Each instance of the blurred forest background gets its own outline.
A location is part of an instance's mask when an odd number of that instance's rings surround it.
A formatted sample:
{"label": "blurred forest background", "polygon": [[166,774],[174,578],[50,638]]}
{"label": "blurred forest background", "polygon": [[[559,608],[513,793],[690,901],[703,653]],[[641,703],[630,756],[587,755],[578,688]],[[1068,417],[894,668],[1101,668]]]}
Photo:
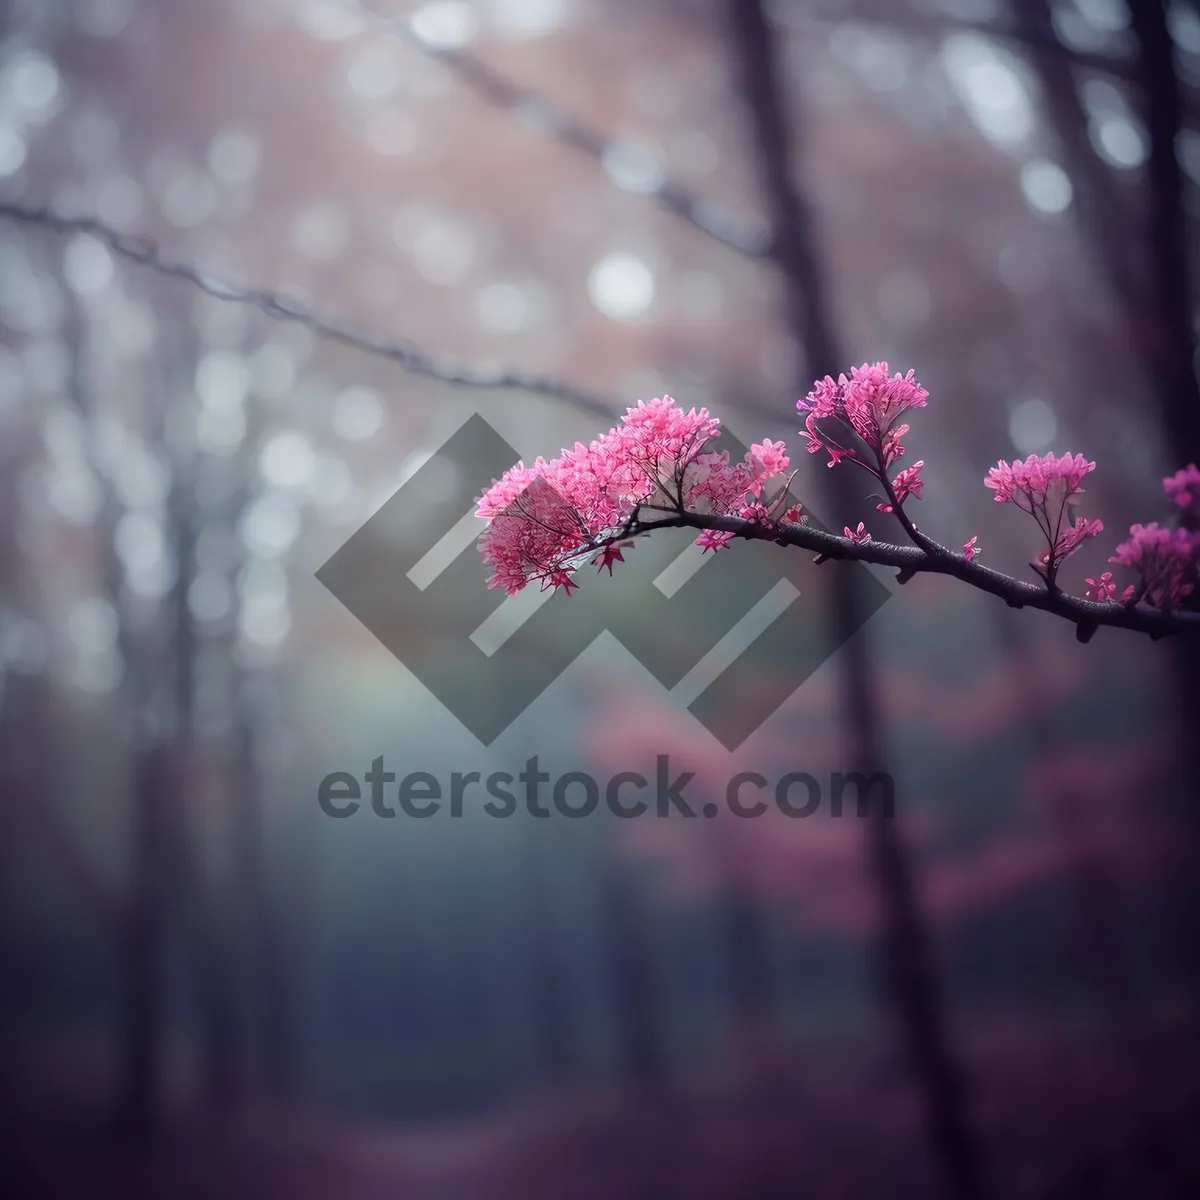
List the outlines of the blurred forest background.
{"label": "blurred forest background", "polygon": [[[1200,199],[1200,6],[1192,0],[402,0],[3,0],[0,18],[0,1182],[7,1196],[578,1197],[1200,1196],[1197,922],[1197,648],[1105,630],[1085,647],[1066,624],[929,576],[901,588],[859,634],[732,754],[606,636],[485,751],[314,578],[315,571],[475,411],[530,459],[606,429],[627,405],[664,393],[713,410],[742,441],[785,437],[817,516],[898,540],[848,477],[802,455],[794,404],[817,376],[876,358],[916,372],[932,396],[907,441],[928,482],[916,518],[948,545],[978,533],[987,564],[1027,577],[1036,532],[981,484],[996,458],[1078,450],[1098,462],[1081,509],[1107,531],[1072,562],[1063,586],[1079,592],[1130,523],[1162,516],[1161,476],[1200,457],[1193,250]],[[897,819],[571,821],[326,818],[315,796],[327,772],[515,770],[535,753],[548,772],[640,770],[664,753],[718,796],[732,773],[889,769],[897,780]],[[837,564],[821,569],[830,622],[848,621],[861,598]]]}

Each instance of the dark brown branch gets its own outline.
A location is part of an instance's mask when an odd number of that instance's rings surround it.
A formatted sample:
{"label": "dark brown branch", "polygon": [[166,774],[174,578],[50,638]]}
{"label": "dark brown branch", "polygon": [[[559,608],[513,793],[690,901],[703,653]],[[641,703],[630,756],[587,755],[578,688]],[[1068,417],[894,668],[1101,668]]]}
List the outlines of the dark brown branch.
{"label": "dark brown branch", "polygon": [[952,552],[929,553],[920,548],[877,542],[858,543],[809,525],[763,525],[736,516],[673,511],[658,519],[601,541],[596,548],[653,528],[688,528],[729,532],[748,540],[769,541],[814,552],[823,560],[854,560],[897,569],[904,581],[920,573],[950,576],[1006,601],[1010,607],[1036,609],[1062,618],[1086,630],[1107,626],[1143,633],[1155,639],[1174,634],[1200,631],[1200,612],[1162,610],[1145,605],[1130,605],[1113,602],[1094,602],[1013,578]]}

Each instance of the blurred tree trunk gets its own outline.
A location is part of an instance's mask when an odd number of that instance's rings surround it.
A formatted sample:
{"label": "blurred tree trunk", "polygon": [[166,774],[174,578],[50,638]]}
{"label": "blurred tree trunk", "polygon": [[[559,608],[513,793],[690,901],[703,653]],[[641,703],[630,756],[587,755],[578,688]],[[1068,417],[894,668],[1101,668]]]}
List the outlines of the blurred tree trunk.
{"label": "blurred tree trunk", "polygon": [[[1068,853],[1066,870],[1072,894],[1073,939],[1066,952],[1076,961],[1080,974],[1092,984],[1109,1021],[1116,1055],[1122,1061],[1131,1154],[1113,1164],[1097,1182],[1122,1195],[1136,1195],[1139,1182],[1183,1169],[1179,1149],[1167,1132],[1145,1114],[1153,1112],[1161,1072],[1139,1003],[1129,946],[1122,932],[1120,883],[1099,856],[1092,834],[1093,799],[1077,787],[1066,786],[1050,796],[1050,815],[1054,829]],[[1025,629],[1021,614],[1002,607],[997,616],[998,639],[1006,661],[1020,661],[1031,694],[1039,693],[1039,660]],[[1036,762],[1053,754],[1059,740],[1041,713],[1025,722],[1031,761]]]}
{"label": "blurred tree trunk", "polygon": [[[226,882],[223,871],[206,869],[201,854],[203,826],[211,822],[213,814],[188,802],[194,800],[193,774],[196,763],[194,720],[197,637],[187,598],[195,573],[197,522],[192,474],[181,464],[176,464],[171,535],[177,574],[173,591],[176,716],[174,756],[174,785],[179,791],[181,804],[191,810],[192,825],[181,854],[182,885],[192,940],[201,1021],[202,1067],[201,1088],[205,1101],[214,1108],[227,1108],[237,1098],[241,1084],[239,1034],[228,930],[222,918],[226,897],[221,894]],[[214,856],[220,864],[226,848],[218,845]]]}
{"label": "blurred tree trunk", "polygon": [[[1129,5],[1131,23],[1139,48],[1144,97],[1143,114],[1150,142],[1147,172],[1150,204],[1149,251],[1152,284],[1149,308],[1155,322],[1149,358],[1173,467],[1200,462],[1200,386],[1197,379],[1198,366],[1194,277],[1196,265],[1184,203],[1184,184],[1178,156],[1179,141],[1184,125],[1181,89],[1167,17],[1166,0],[1139,0]],[[1182,638],[1173,656],[1182,730],[1194,734],[1200,726],[1200,638]],[[1182,777],[1190,783],[1193,811],[1197,798],[1196,774],[1185,761]]]}
{"label": "blurred tree trunk", "polygon": [[[1068,955],[1076,959],[1081,974],[1090,978],[1112,1024],[1113,1036],[1134,1060],[1142,1035],[1132,972],[1122,934],[1117,881],[1097,858],[1092,842],[1092,802],[1076,785],[1059,788],[1050,798],[1048,813],[1056,836],[1067,852],[1067,871],[1073,895],[1074,940]],[[1003,662],[1015,669],[1018,665],[1030,695],[1039,695],[1047,682],[1036,647],[1024,629],[1024,614],[1000,605],[994,618]],[[1019,720],[1028,745],[1028,756],[1034,764],[1050,762],[1063,742],[1041,709]]]}
{"label": "blurred tree trunk", "polygon": [[1022,49],[1037,75],[1049,119],[1060,144],[1064,165],[1074,184],[1072,202],[1086,234],[1090,234],[1102,271],[1106,274],[1118,304],[1133,329],[1143,320],[1141,297],[1145,294],[1144,272],[1136,239],[1128,236],[1136,213],[1122,195],[1111,169],[1096,153],[1090,134],[1090,122],[1068,59],[1055,30],[1051,0],[1011,0],[1018,27],[1023,33]]}
{"label": "blurred tree trunk", "polygon": [[[21,839],[22,826],[33,826],[43,846],[66,849],[69,869],[74,847],[63,843],[62,832],[52,817],[49,826],[35,818],[49,811],[45,771],[37,768],[46,762],[44,732],[49,726],[46,677],[20,675],[6,662],[0,666],[0,1015],[17,1011],[19,964],[6,962],[4,953],[9,947],[10,928],[14,934],[21,922],[19,898],[11,892],[17,861],[23,849]],[[11,1148],[5,1145],[8,1122],[20,1117],[21,1079],[29,1069],[19,1036],[6,1022],[0,1024],[0,1123],[0,1167]]]}
{"label": "blurred tree trunk", "polygon": [[545,830],[543,837],[536,836],[542,827],[534,823],[532,836],[523,840],[526,865],[522,875],[529,930],[528,950],[531,957],[531,982],[538,1067],[552,1085],[564,1085],[573,1077],[576,1066],[571,1034],[569,1001],[556,927],[552,917],[554,899],[547,868],[547,856],[555,852],[552,829]]}
{"label": "blurred tree trunk", "polygon": [[1182,97],[1164,0],[1140,0],[1129,5],[1131,25],[1138,43],[1143,84],[1143,115],[1150,141],[1147,171],[1149,194],[1149,255],[1152,283],[1150,308],[1155,320],[1151,353],[1164,417],[1173,450],[1184,460],[1200,460],[1200,388],[1197,381],[1197,342],[1194,319],[1193,277],[1195,268],[1184,202],[1184,183],[1178,157],[1179,138],[1184,128]]}
{"label": "blurred tree trunk", "polygon": [[[946,1172],[953,1195],[961,1200],[984,1194],[978,1151],[966,1116],[963,1081],[948,1042],[932,960],[930,938],[919,908],[910,863],[896,823],[875,805],[867,825],[869,860],[881,900],[884,924],[881,949],[885,979],[908,1050],[925,1090],[935,1149]],[[791,127],[777,52],[763,0],[726,0],[745,94],[748,100],[764,194],[770,210],[775,260],[785,280],[790,328],[808,356],[808,373],[799,390],[805,394],[812,378],[837,373],[846,366],[830,323],[828,295],[816,254],[810,217],[791,175]],[[846,723],[854,746],[855,769],[871,772],[884,769],[882,734],[864,632],[857,633],[862,603],[855,573],[835,565],[833,618],[845,636],[841,658]],[[847,471],[820,472],[827,481],[826,502],[833,513],[853,524],[853,512],[861,502]]]}
{"label": "blurred tree trunk", "polygon": [[131,862],[131,893],[124,952],[126,989],[122,1042],[122,1076],[119,1129],[133,1141],[144,1142],[156,1134],[162,1110],[162,1055],[164,1031],[164,985],[166,918],[171,872],[166,850],[172,841],[164,747],[158,744],[138,747],[133,756],[131,781],[133,852]]}
{"label": "blurred tree trunk", "polygon": [[732,884],[725,890],[723,906],[725,927],[733,985],[734,1011],[739,1028],[753,1039],[769,1031],[773,1021],[768,940],[760,908],[744,886]]}
{"label": "blurred tree trunk", "polygon": [[1183,178],[1176,151],[1184,120],[1182,97],[1163,0],[1148,0],[1130,5],[1131,25],[1139,47],[1143,115],[1150,143],[1146,172],[1148,201],[1147,236],[1139,254],[1139,239],[1130,236],[1135,215],[1121,199],[1119,181],[1094,149],[1089,130],[1089,119],[1073,76],[1054,46],[1053,10],[1049,0],[1011,0],[1022,24],[1048,43],[1047,48],[1027,50],[1044,90],[1049,116],[1061,144],[1068,169],[1075,181],[1074,200],[1126,317],[1137,336],[1171,447],[1181,463],[1200,457],[1200,393],[1196,373],[1197,342],[1193,322],[1192,276],[1194,264],[1189,245]]}
{"label": "blurred tree trunk", "polygon": [[735,1038],[756,1054],[765,1040],[778,1031],[772,998],[770,945],[762,908],[746,885],[739,864],[735,843],[713,823],[705,823],[700,836],[707,837],[708,851],[714,862],[718,877],[719,927],[732,987],[732,1001]]}
{"label": "blurred tree trunk", "polygon": [[[199,765],[195,726],[196,675],[200,638],[190,606],[190,592],[197,573],[196,552],[201,518],[196,491],[199,463],[192,398],[192,379],[198,355],[190,337],[180,337],[178,345],[170,346],[164,385],[171,418],[171,487],[168,499],[168,536],[176,574],[169,599],[173,669],[173,786],[181,816],[179,842],[176,852],[182,906],[190,940],[200,1008],[201,1092],[210,1108],[228,1108],[238,1098],[242,1081],[242,1050],[230,932],[223,917],[228,896],[228,873],[221,869],[228,857],[228,846],[216,845],[215,866],[206,866],[202,850],[213,815],[206,804],[196,805],[196,772]],[[186,328],[185,317],[180,313],[177,328]]]}
{"label": "blurred tree trunk", "polygon": [[[1056,53],[1030,51],[1046,96],[1049,118],[1057,131],[1075,187],[1075,200],[1101,265],[1105,269],[1143,360],[1173,467],[1200,460],[1200,390],[1197,383],[1193,275],[1195,262],[1184,198],[1185,185],[1177,155],[1178,139],[1185,124],[1183,98],[1164,0],[1138,0],[1127,5],[1138,52],[1142,113],[1150,143],[1145,175],[1147,206],[1143,236],[1131,236],[1134,221],[1119,198],[1120,184],[1091,143],[1088,118],[1073,77]],[[1134,1108],[1152,1094],[1156,1072],[1133,994],[1128,965],[1119,955],[1111,881],[1081,857],[1074,874],[1083,951],[1107,999],[1115,1026],[1123,1032],[1130,1059]],[[1185,736],[1200,728],[1200,642],[1179,638],[1171,657],[1178,708],[1178,727]],[[1021,20],[1045,36],[1056,39],[1049,0],[1012,0]],[[1200,835],[1195,777],[1186,745],[1182,748],[1179,778],[1192,823],[1193,849]],[[1137,1162],[1147,1171],[1178,1155],[1153,1128],[1141,1140]],[[1179,934],[1185,961],[1194,964],[1199,907],[1194,898],[1181,908]],[[1062,797],[1057,816],[1062,837],[1076,844],[1081,840],[1076,808],[1070,797]],[[1005,636],[1019,639],[1009,615]],[[1200,16],[1200,5],[1191,0],[1192,9]]]}
{"label": "blurred tree trunk", "polygon": [[[1011,0],[1022,23],[1046,42],[1049,48],[1028,50],[1044,90],[1049,117],[1062,145],[1067,167],[1075,182],[1075,202],[1142,355],[1173,465],[1200,462],[1200,386],[1197,381],[1197,342],[1194,325],[1193,254],[1189,242],[1182,173],[1177,156],[1178,138],[1184,126],[1183,101],[1164,0],[1142,0],[1129,4],[1131,27],[1138,45],[1143,117],[1150,142],[1146,171],[1147,211],[1144,239],[1132,234],[1134,217],[1121,200],[1119,182],[1092,145],[1088,117],[1073,76],[1058,51],[1050,0]],[[1182,637],[1174,657],[1182,730],[1200,729],[1200,691],[1193,684],[1200,675],[1200,642]]]}
{"label": "blurred tree trunk", "polygon": [[[23,707],[18,702],[16,681],[6,663],[0,670],[0,797],[4,798],[0,806],[0,1013],[15,1011],[14,981],[17,973],[15,965],[9,960],[9,927],[17,908],[11,893],[12,865],[14,858],[14,802],[22,805],[29,789],[25,756],[29,751],[18,726]],[[19,1111],[19,1088],[17,1084],[18,1056],[16,1043],[7,1021],[0,1025],[0,1118],[5,1134],[0,1136],[0,1161],[5,1149],[2,1142]]]}
{"label": "blurred tree trunk", "polygon": [[234,746],[228,778],[229,795],[234,804],[234,870],[243,904],[234,907],[245,912],[250,997],[249,1001],[251,1026],[257,1047],[262,1083],[267,1096],[277,1102],[291,1095],[296,1081],[293,1027],[287,980],[287,959],[275,911],[264,844],[263,780],[256,750],[261,714],[243,698],[235,700],[236,723],[232,734]]}
{"label": "blurred tree trunk", "polygon": [[[212,1096],[220,1097],[222,1072],[229,1071],[230,1100],[243,1098],[253,1057],[257,1084],[268,1098],[278,1103],[292,1094],[296,1084],[295,1024],[288,982],[289,963],[270,879],[270,857],[265,848],[265,779],[259,756],[267,726],[277,723],[276,697],[267,674],[244,665],[238,658],[238,606],[235,601],[214,646],[226,661],[225,679],[229,722],[219,769],[219,799],[230,829],[227,888],[210,880],[210,912],[223,947],[226,998],[215,996],[211,1033],[215,1058]],[[219,527],[235,531],[254,497],[258,461],[262,446],[264,417],[260,404],[249,401],[246,427],[238,450],[227,462],[206,464],[214,471],[228,470],[221,497],[203,519]],[[250,559],[246,554],[231,555],[224,576],[231,595],[237,596],[239,571]],[[221,1066],[222,1057],[239,1061]]]}
{"label": "blurred tree trunk", "polygon": [[628,864],[614,850],[602,858],[602,902],[607,931],[608,952],[615,980],[620,1058],[624,1074],[634,1086],[657,1087],[665,1078],[666,1064],[657,1018],[653,964],[644,925],[637,911],[637,888],[630,885]]}
{"label": "blurred tree trunk", "polygon": [[57,265],[53,271],[65,300],[63,335],[69,362],[67,395],[83,426],[88,464],[102,499],[95,528],[100,560],[100,587],[118,617],[117,641],[124,670],[119,692],[120,722],[129,744],[128,776],[131,855],[128,903],[121,933],[122,977],[125,987],[120,1017],[118,1098],[115,1122],[119,1136],[143,1143],[155,1135],[162,1109],[162,1060],[166,919],[172,896],[173,867],[170,852],[176,832],[161,731],[157,726],[157,700],[147,663],[155,648],[153,632],[138,635],[126,596],[124,569],[116,550],[115,533],[124,511],[106,466],[97,453],[97,415],[91,386],[85,315],[73,288]]}

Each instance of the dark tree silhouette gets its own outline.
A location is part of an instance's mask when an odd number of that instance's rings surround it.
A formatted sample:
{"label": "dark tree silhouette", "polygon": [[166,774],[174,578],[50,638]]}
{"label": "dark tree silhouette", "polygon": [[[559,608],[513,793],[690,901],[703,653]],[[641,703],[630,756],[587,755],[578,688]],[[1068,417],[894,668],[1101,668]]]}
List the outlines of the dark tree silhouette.
{"label": "dark tree silhouette", "polygon": [[[875,803],[867,827],[868,852],[883,909],[884,932],[881,948],[884,977],[906,1044],[926,1095],[934,1144],[944,1166],[954,1195],[964,1199],[984,1194],[979,1158],[967,1118],[961,1070],[952,1055],[941,1011],[929,937],[919,907],[912,871],[897,825]],[[840,372],[845,361],[832,326],[823,271],[817,255],[812,216],[793,178],[797,119],[784,102],[779,56],[762,0],[728,0],[728,14],[739,59],[741,83],[748,100],[764,195],[771,217],[774,256],[786,286],[789,322],[808,357],[806,379],[798,382],[802,395],[809,379]],[[874,695],[866,639],[860,630],[862,601],[854,573],[842,570],[835,579],[832,620],[840,625],[843,718],[852,739],[854,764],[868,774],[884,769],[885,756],[878,701]],[[829,511],[853,515],[862,503],[847,472],[824,472]]]}

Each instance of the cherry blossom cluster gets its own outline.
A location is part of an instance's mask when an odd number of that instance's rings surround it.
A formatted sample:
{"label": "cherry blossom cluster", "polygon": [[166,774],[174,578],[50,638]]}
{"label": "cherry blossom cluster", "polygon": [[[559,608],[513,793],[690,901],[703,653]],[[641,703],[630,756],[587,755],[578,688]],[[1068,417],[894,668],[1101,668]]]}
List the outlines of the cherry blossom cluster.
{"label": "cherry blossom cluster", "polygon": [[705,409],[684,411],[667,395],[628,409],[620,425],[588,444],[578,443],[555,458],[513,467],[481,497],[476,514],[490,523],[478,544],[492,574],[488,584],[514,594],[531,582],[571,591],[574,573],[585,561],[611,572],[636,537],[659,527],[686,527],[700,531],[696,541],[705,552],[724,550],[735,538],[764,539],[817,551],[817,560],[848,558],[899,567],[901,583],[922,570],[957,576],[1020,607],[1033,605],[1072,619],[1085,641],[1099,624],[1122,625],[1158,635],[1176,630],[1175,615],[1185,611],[1188,627],[1194,626],[1200,552],[1200,470],[1192,463],[1163,480],[1164,490],[1180,517],[1178,528],[1135,524],[1109,561],[1131,570],[1135,578],[1121,593],[1111,571],[1086,580],[1085,597],[1072,597],[1059,586],[1062,566],[1086,542],[1104,531],[1103,521],[1074,512],[1084,479],[1097,465],[1078,453],[1034,455],[991,467],[983,481],[998,503],[1010,504],[1033,517],[1044,543],[1030,563],[1040,588],[982,567],[977,534],[955,552],[930,539],[909,517],[904,504],[922,495],[921,462],[896,470],[910,426],[901,418],[928,403],[928,394],[911,372],[890,374],[887,362],[852,367],[849,376],[825,377],[797,405],[809,454],[827,452],[831,469],[845,462],[865,470],[883,491],[877,509],[895,517],[913,544],[910,548],[877,542],[862,522],[839,537],[809,525],[801,507],[789,499],[789,457],[784,442],[756,442],[740,462],[708,447],[721,433],[720,422]]}
{"label": "cherry blossom cluster", "polygon": [[[1181,527],[1171,530],[1152,523],[1148,525],[1135,524],[1131,527],[1129,539],[1119,544],[1114,555],[1109,561],[1133,568],[1137,574],[1137,582],[1128,586],[1121,597],[1124,602],[1146,601],[1153,606],[1167,610],[1179,608],[1186,597],[1195,592],[1200,556],[1200,533]],[[1115,587],[1111,592],[1106,585],[1102,596],[1097,581],[1089,579],[1089,598],[1110,600],[1115,597]]]}
{"label": "cherry blossom cluster", "polygon": [[[1118,602],[1130,605],[1145,602],[1164,611],[1176,610],[1196,591],[1200,569],[1200,534],[1194,527],[1200,517],[1200,471],[1194,463],[1161,481],[1167,497],[1175,503],[1183,521],[1190,523],[1170,529],[1156,523],[1132,525],[1127,540],[1119,544],[1109,561],[1132,568],[1137,580],[1125,588]],[[1118,586],[1111,571],[1105,571],[1097,578],[1087,578],[1086,598],[1094,602],[1117,603]]]}
{"label": "cherry blossom cluster", "polygon": [[1194,463],[1189,465],[1163,480],[1163,486],[1168,498],[1185,514],[1193,520],[1200,520],[1200,471]]}
{"label": "cherry blossom cluster", "polygon": [[910,425],[898,423],[904,411],[926,405],[928,393],[916,380],[913,372],[889,376],[887,362],[852,368],[850,378],[842,374],[836,382],[829,375],[817,383],[807,397],[796,404],[799,412],[806,414],[804,435],[807,440],[807,451],[811,454],[825,450],[830,454],[829,468],[846,458],[866,470],[886,486],[887,498],[876,507],[891,514],[910,494],[919,498],[924,484],[919,475],[925,462],[918,461],[889,479],[887,471],[906,451],[900,440],[910,431]]}
{"label": "cherry blossom cluster", "polygon": [[[518,462],[481,497],[476,514],[491,523],[480,541],[481,555],[494,572],[488,583],[513,595],[531,582],[571,591],[573,570],[598,550],[594,563],[602,570],[620,562],[642,511],[677,511],[796,521],[802,517],[797,505],[782,514],[759,503],[766,482],[785,471],[790,464],[784,443],[767,441],[753,445],[741,462],[731,463],[727,452],[706,451],[705,447],[720,434],[720,422],[705,409],[682,411],[668,395],[629,408],[621,424],[587,445],[579,443],[550,461],[539,457],[531,467]],[[706,529],[697,542],[707,549],[721,549],[734,535]]]}
{"label": "cherry blossom cluster", "polygon": [[984,485],[994,490],[996,503],[1010,503],[1033,516],[1048,544],[1030,565],[1050,587],[1054,587],[1059,567],[1088,539],[1103,531],[1103,521],[1077,517],[1072,520],[1072,500],[1084,491],[1079,482],[1096,466],[1080,454],[1055,456],[1052,452],[1040,457],[1033,454],[1025,460],[1001,461],[987,472]]}

